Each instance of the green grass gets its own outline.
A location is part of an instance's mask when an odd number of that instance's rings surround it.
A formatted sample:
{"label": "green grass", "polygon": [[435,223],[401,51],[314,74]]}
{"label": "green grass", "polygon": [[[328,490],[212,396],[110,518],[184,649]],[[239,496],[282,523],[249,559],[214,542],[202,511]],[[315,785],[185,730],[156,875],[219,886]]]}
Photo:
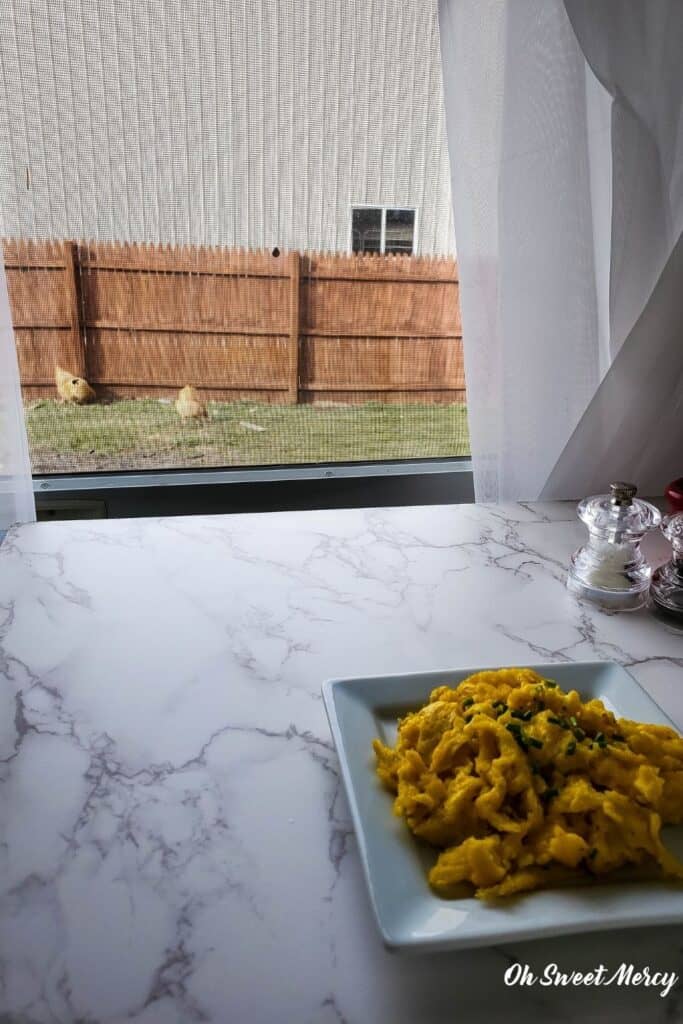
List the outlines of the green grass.
{"label": "green grass", "polygon": [[171,405],[153,399],[129,400],[78,407],[47,400],[26,403],[26,420],[34,472],[67,472],[175,467],[237,466],[460,456],[470,454],[466,410],[463,404],[437,405],[367,403],[363,405],[295,406],[259,404],[246,401],[228,403],[210,402],[208,421],[182,423]]}

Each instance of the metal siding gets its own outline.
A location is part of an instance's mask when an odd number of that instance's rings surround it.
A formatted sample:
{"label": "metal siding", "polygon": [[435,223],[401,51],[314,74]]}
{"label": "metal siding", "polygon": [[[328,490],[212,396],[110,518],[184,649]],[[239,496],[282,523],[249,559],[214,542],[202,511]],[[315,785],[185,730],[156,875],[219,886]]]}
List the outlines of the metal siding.
{"label": "metal siding", "polygon": [[0,233],[12,236],[89,238],[341,250],[348,248],[350,212],[353,203],[418,207],[418,253],[453,253],[454,239],[435,0],[116,0],[8,0],[0,12]]}

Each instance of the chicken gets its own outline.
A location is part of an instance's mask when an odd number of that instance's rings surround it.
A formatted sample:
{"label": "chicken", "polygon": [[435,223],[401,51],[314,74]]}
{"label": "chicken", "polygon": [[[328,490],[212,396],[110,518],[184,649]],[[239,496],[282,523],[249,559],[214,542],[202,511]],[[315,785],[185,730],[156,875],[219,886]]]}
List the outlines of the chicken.
{"label": "chicken", "polygon": [[202,401],[198,392],[194,387],[188,385],[182,388],[179,393],[178,397],[174,404],[176,410],[182,420],[193,419],[208,418],[208,413],[205,405]]}
{"label": "chicken", "polygon": [[89,384],[84,378],[75,376],[62,368],[56,365],[55,370],[55,377],[56,387],[61,400],[65,402],[79,404],[84,404],[93,400],[96,398],[96,394]]}

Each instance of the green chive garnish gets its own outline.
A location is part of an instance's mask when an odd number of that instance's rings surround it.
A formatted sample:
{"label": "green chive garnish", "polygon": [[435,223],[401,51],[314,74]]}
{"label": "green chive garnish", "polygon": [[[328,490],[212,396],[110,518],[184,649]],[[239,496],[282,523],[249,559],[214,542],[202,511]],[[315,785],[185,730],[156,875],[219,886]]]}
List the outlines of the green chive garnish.
{"label": "green chive garnish", "polygon": [[506,729],[512,733],[522,749],[526,751],[530,746],[538,749],[542,748],[543,744],[540,740],[523,734],[521,726],[516,723],[506,723]]}
{"label": "green chive garnish", "polygon": [[471,697],[464,700],[462,705],[463,709],[466,709],[474,704],[474,698]]}
{"label": "green chive garnish", "polygon": [[570,726],[569,723],[565,717],[560,717],[559,720],[560,727],[566,730],[570,730]]}
{"label": "green chive garnish", "polygon": [[573,740],[567,745],[566,752],[567,755],[571,755],[575,753],[576,749],[576,742]]}
{"label": "green chive garnish", "polygon": [[515,723],[508,723],[505,728],[511,732],[520,747],[525,751],[528,749],[526,740],[521,731],[521,727]]}

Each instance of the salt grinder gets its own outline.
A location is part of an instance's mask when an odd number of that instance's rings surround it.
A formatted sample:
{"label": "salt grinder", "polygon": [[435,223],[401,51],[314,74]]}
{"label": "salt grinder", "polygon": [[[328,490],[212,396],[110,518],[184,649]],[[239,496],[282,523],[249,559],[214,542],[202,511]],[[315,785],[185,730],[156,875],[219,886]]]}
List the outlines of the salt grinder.
{"label": "salt grinder", "polygon": [[650,592],[652,603],[652,610],[660,617],[674,626],[683,627],[683,510],[667,516],[662,520],[661,527],[663,533],[672,545],[673,551],[671,560],[657,569],[653,574]]}
{"label": "salt grinder", "polygon": [[577,550],[572,557],[567,582],[568,589],[577,596],[613,610],[631,610],[642,606],[646,601],[651,578],[651,568],[642,554],[640,543],[645,533],[660,526],[661,516],[659,510],[650,503],[635,497],[637,489],[633,484],[619,482],[610,484],[610,494],[587,497],[580,502],[577,508],[578,517],[586,524],[589,534],[588,543]]}

